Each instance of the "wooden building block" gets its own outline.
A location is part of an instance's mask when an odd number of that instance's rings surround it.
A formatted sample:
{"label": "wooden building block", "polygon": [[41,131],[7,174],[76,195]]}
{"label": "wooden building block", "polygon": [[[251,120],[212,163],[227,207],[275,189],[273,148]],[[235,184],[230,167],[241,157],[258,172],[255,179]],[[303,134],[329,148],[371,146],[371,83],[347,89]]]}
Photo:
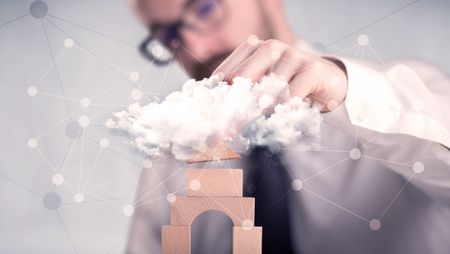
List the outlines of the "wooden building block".
{"label": "wooden building block", "polygon": [[243,197],[243,173],[242,169],[187,169],[185,178],[187,190],[186,192],[187,196],[228,196]]}
{"label": "wooden building block", "polygon": [[164,225],[162,228],[162,254],[191,254],[191,226],[172,226]]}
{"label": "wooden building block", "polygon": [[249,228],[243,227],[233,227],[233,254],[262,254],[262,227],[253,227]]}
{"label": "wooden building block", "polygon": [[[254,227],[255,198],[243,197],[243,173],[242,169],[187,169],[185,181],[187,192],[187,197],[177,197],[170,207],[170,226],[163,226],[162,231],[162,254],[189,254],[191,251],[191,225],[198,216],[205,212],[213,210],[222,212],[228,216],[232,221],[234,225],[233,230],[233,254],[262,254],[262,227]],[[234,159],[240,158],[239,154],[231,149],[222,142],[218,142],[213,148],[205,151],[194,156],[188,163],[206,162],[211,161]]]}
{"label": "wooden building block", "polygon": [[219,211],[225,213],[233,222],[234,226],[241,226],[245,222],[254,221],[254,198],[240,197],[177,197],[176,201],[171,204],[170,213],[170,217],[171,225],[191,225],[196,217],[202,213],[211,210]]}
{"label": "wooden building block", "polygon": [[197,154],[191,159],[186,162],[191,163],[196,163],[212,161],[223,160],[237,159],[241,156],[222,142],[218,142],[216,145],[209,149],[204,152]]}

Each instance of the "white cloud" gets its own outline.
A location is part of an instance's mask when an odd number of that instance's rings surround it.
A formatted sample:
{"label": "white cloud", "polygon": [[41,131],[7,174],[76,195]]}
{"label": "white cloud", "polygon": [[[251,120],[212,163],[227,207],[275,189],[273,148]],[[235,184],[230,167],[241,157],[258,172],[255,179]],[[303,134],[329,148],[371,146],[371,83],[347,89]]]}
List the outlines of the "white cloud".
{"label": "white cloud", "polygon": [[126,131],[132,139],[132,143],[140,150],[151,155],[160,155],[170,152],[178,159],[187,159],[207,145],[219,140],[226,141],[235,149],[244,152],[254,145],[267,145],[273,147],[277,147],[297,142],[311,144],[317,139],[320,132],[321,115],[319,111],[297,97],[290,97],[288,83],[273,74],[262,78],[260,82],[253,84],[250,80],[243,78],[234,78],[232,86],[213,77],[199,81],[189,80],[184,84],[182,90],[170,94],[161,102],[153,102],[142,107],[137,103],[130,105],[126,111],[114,113],[114,118],[107,121],[106,126]]}

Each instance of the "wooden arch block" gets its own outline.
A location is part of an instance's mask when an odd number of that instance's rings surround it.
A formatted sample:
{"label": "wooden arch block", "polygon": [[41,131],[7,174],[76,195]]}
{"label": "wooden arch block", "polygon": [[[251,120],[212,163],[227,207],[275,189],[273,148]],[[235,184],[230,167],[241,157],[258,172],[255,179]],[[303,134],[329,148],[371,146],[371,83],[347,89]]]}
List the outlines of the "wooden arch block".
{"label": "wooden arch block", "polygon": [[211,210],[219,211],[225,213],[232,221],[235,226],[241,226],[244,221],[254,223],[254,198],[240,197],[177,197],[176,201],[171,204],[170,213],[170,217],[171,225],[191,225],[196,217],[202,213]]}
{"label": "wooden arch block", "polygon": [[[162,254],[191,254],[191,226],[162,226]],[[262,227],[254,227],[250,228],[240,227],[233,227],[233,254],[262,254]]]}
{"label": "wooden arch block", "polygon": [[167,254],[191,254],[191,226],[170,226],[164,225],[162,228],[162,253]]}
{"label": "wooden arch block", "polygon": [[228,196],[243,197],[243,171],[240,169],[187,169],[186,174],[185,183],[187,196]]}
{"label": "wooden arch block", "polygon": [[254,227],[250,228],[240,227],[233,227],[233,254],[262,254],[262,227]]}

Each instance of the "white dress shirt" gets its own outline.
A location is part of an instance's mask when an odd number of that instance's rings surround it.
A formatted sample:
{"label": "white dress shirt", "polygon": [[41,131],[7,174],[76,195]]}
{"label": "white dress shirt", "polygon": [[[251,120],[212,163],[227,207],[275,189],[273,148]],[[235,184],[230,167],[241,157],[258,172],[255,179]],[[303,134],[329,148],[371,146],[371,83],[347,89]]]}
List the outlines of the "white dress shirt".
{"label": "white dress shirt", "polygon": [[[282,155],[293,180],[300,179],[304,186],[298,191],[292,190],[288,196],[292,238],[298,253],[434,253],[439,254],[450,253],[450,151],[445,147],[450,147],[450,79],[434,67],[423,62],[407,60],[391,63],[381,68],[366,67],[349,60],[341,59],[347,68],[348,78],[348,92],[344,103],[331,112],[324,114],[320,144],[321,148],[316,151],[305,151],[294,145],[283,148]],[[135,197],[139,202],[132,220],[126,253],[161,253],[161,226],[169,223],[169,204],[165,197],[169,193],[174,192],[183,197],[184,173],[185,163],[163,158],[156,158],[151,169],[144,169]],[[192,230],[192,253],[231,253],[231,221],[222,214],[213,213],[197,217]],[[225,167],[242,168],[242,160],[227,162],[217,162],[195,167]],[[244,188],[251,190],[252,184],[246,181],[244,167]]]}

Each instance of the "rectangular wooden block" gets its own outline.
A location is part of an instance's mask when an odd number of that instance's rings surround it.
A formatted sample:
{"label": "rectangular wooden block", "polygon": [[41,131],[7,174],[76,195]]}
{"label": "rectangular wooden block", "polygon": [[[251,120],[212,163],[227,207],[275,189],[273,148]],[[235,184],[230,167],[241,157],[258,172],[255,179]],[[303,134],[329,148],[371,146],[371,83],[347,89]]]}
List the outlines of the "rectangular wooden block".
{"label": "rectangular wooden block", "polygon": [[177,197],[176,201],[171,204],[170,213],[170,217],[171,225],[192,225],[194,219],[203,212],[211,210],[220,211],[226,214],[233,222],[234,226],[241,226],[244,220],[249,220],[254,221],[254,208],[255,202],[254,198],[246,197]]}
{"label": "rectangular wooden block", "polygon": [[242,169],[187,169],[185,178],[187,191],[186,192],[187,196],[230,196],[243,197],[243,173]]}
{"label": "rectangular wooden block", "polygon": [[233,254],[262,254],[262,227],[254,227],[250,228],[238,227],[233,227]]}
{"label": "rectangular wooden block", "polygon": [[162,254],[191,254],[191,243],[190,226],[176,226],[164,225],[162,228]]}

